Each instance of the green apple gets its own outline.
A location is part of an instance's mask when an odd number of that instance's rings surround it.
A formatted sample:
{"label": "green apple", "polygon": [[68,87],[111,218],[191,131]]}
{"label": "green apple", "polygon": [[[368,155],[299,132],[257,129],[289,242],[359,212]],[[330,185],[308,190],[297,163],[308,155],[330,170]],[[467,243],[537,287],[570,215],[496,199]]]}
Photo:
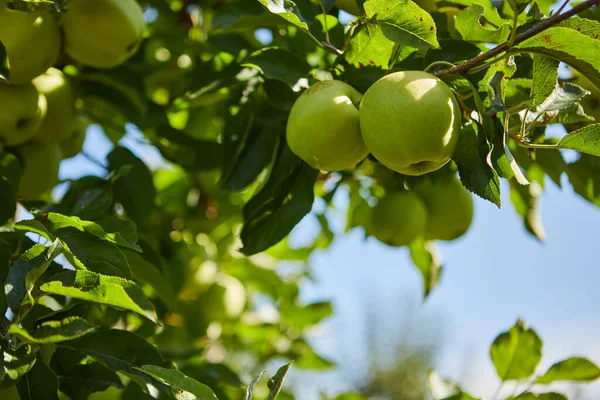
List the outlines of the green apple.
{"label": "green apple", "polygon": [[73,135],[74,128],[73,126],[75,107],[74,103],[75,99],[73,88],[70,82],[59,69],[50,68],[46,73],[35,78],[32,82],[39,92],[45,96],[47,101],[47,111],[46,116],[35,139],[36,141],[43,142],[65,141]]}
{"label": "green apple", "polygon": [[360,6],[359,8],[358,1],[360,0],[336,0],[335,5],[340,9],[352,15],[357,15],[355,16],[362,15],[363,11]]}
{"label": "green apple", "polygon": [[382,164],[391,169],[406,175],[421,175],[438,169],[447,163],[453,154],[459,138],[461,123],[460,109],[450,88],[433,75],[419,71],[403,71],[390,74],[380,79],[369,88],[361,100],[360,109],[360,124],[363,137],[367,148]]}
{"label": "green apple", "polygon": [[348,84],[340,81],[332,80],[317,83],[307,90],[297,99],[292,108],[289,117],[286,131],[287,141],[290,148],[295,154],[314,168],[329,171],[339,171],[353,168],[369,153],[361,137],[358,106],[362,95]]}
{"label": "green apple", "polygon": [[203,317],[208,321],[218,321],[234,319],[239,317],[242,313],[246,304],[246,292],[242,283],[234,277],[220,273],[215,283],[212,284],[204,294],[202,294],[199,301],[201,306]]}
{"label": "green apple", "polygon": [[136,52],[142,40],[145,25],[142,7],[134,0],[71,0],[68,4],[68,9],[63,18],[63,29],[65,40],[65,52],[75,60],[83,64],[97,68],[113,68],[123,63]]}
{"label": "green apple", "polygon": [[404,246],[409,245],[415,240],[424,236],[428,218],[427,211],[423,202],[420,197],[413,192],[409,191],[401,191],[387,194],[382,198],[379,201],[372,211],[368,225],[368,233],[372,235],[380,241],[391,246]]}
{"label": "green apple", "polygon": [[457,178],[453,176],[433,181],[423,181],[416,185],[415,190],[423,199],[429,216],[426,231],[426,239],[452,240],[456,239],[463,235],[468,231],[473,219],[474,209],[472,196],[463,186]]}
{"label": "green apple", "polygon": [[16,148],[16,152],[20,159],[22,167],[22,174],[19,188],[17,192],[17,197],[23,200],[35,200],[58,184],[58,175],[60,163],[62,159],[62,153],[59,143],[42,143],[30,142]]}
{"label": "green apple", "polygon": [[60,29],[54,15],[47,12],[30,13],[26,12],[9,10],[6,5],[8,0],[0,0],[0,40],[6,47],[10,65],[10,82],[14,84],[22,84],[27,83],[37,76],[41,74],[54,64],[58,57],[61,45]]}
{"label": "green apple", "polygon": [[73,124],[73,128],[70,137],[64,141],[60,143],[63,159],[71,158],[75,156],[81,152],[86,137],[87,129],[89,125],[89,120],[85,117],[81,115],[77,115],[74,120]]}
{"label": "green apple", "polygon": [[40,94],[30,82],[29,84],[15,85],[0,84],[0,143],[8,147],[19,145],[28,141],[36,136],[46,114],[47,108],[47,104],[45,96]]}

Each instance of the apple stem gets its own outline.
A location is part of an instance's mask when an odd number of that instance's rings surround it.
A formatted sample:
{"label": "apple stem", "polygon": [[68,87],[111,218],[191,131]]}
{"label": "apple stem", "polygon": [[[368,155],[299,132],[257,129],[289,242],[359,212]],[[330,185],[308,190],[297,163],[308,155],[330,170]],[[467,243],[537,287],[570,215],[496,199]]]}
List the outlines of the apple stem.
{"label": "apple stem", "polygon": [[563,21],[588,9],[598,4],[600,0],[588,0],[561,14],[555,15],[541,22],[537,25],[526,31],[514,37],[513,39],[501,44],[496,47],[469,60],[462,64],[439,71],[433,74],[441,78],[469,72],[469,70],[485,61],[494,57],[508,50],[513,46],[522,42],[554,26]]}

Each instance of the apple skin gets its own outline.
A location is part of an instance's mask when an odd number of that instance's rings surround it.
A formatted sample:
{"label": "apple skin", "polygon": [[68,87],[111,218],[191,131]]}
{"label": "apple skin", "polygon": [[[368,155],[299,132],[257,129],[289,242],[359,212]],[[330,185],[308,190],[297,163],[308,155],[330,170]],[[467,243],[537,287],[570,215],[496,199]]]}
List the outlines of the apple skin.
{"label": "apple skin", "polygon": [[17,198],[24,200],[35,200],[58,184],[58,175],[60,163],[62,159],[62,152],[59,143],[42,143],[30,142],[16,148],[15,150],[21,162],[22,172],[19,188],[17,191]]}
{"label": "apple skin", "polygon": [[409,245],[418,238],[424,237],[427,224],[428,215],[424,204],[420,197],[413,192],[409,191],[402,191],[400,192],[393,192],[385,195],[372,210],[368,225],[368,233],[372,235],[381,242],[391,246],[405,246]]}
{"label": "apple skin", "polygon": [[203,317],[207,321],[221,321],[239,318],[244,310],[246,303],[246,290],[242,283],[237,279],[231,276],[223,274],[219,274],[216,281],[201,296],[199,301]]}
{"label": "apple skin", "polygon": [[30,140],[36,136],[47,112],[47,102],[45,96],[41,95],[31,83],[20,85],[14,85],[0,84],[0,143],[8,147],[13,146],[17,146]]}
{"label": "apple skin", "polygon": [[73,125],[71,136],[64,141],[59,143],[62,151],[62,155],[63,159],[71,158],[77,155],[81,152],[86,137],[87,129],[90,123],[88,119],[81,115],[77,115],[74,120]]}
{"label": "apple skin", "polygon": [[[63,17],[63,29],[65,40],[65,52],[75,60],[89,66],[97,68],[113,68],[121,64],[135,54],[142,40],[145,27],[142,7],[134,0],[73,0],[68,3],[68,10]],[[99,14],[103,18],[98,18]]]}
{"label": "apple skin", "polygon": [[292,108],[288,120],[286,132],[287,141],[290,148],[295,154],[314,168],[329,171],[339,171],[353,168],[368,155],[368,151],[361,136],[359,118],[358,104],[361,98],[361,94],[348,84],[335,80],[331,80],[317,83],[307,90],[297,99]]}
{"label": "apple skin", "polygon": [[32,13],[9,10],[6,6],[7,0],[0,0],[0,40],[6,48],[10,64],[10,72],[9,81],[13,84],[25,84],[45,71],[55,63],[59,55],[61,43],[60,29],[55,17],[48,12],[42,12]]}
{"label": "apple skin", "polygon": [[47,111],[46,116],[40,128],[35,140],[39,142],[45,142],[64,141],[73,135],[73,126],[75,107],[74,103],[75,99],[73,87],[69,81],[60,70],[51,67],[46,73],[35,78],[32,82],[39,92],[45,96],[47,101]]}
{"label": "apple skin", "polygon": [[459,138],[461,123],[460,109],[450,88],[433,75],[419,71],[403,71],[390,74],[380,79],[369,88],[361,100],[360,109],[360,126],[365,143],[370,152],[385,166],[402,174],[416,176],[437,170],[447,163],[453,154]]}
{"label": "apple skin", "polygon": [[335,5],[340,9],[352,15],[358,16],[363,14],[362,10],[357,3],[357,0],[336,0]]}
{"label": "apple skin", "polygon": [[429,215],[426,231],[426,239],[435,239],[449,241],[454,240],[464,235],[468,230],[472,222],[474,214],[474,208],[472,196],[463,186],[457,178],[453,177],[445,177],[438,180],[421,182],[415,187],[415,191],[422,197]]}

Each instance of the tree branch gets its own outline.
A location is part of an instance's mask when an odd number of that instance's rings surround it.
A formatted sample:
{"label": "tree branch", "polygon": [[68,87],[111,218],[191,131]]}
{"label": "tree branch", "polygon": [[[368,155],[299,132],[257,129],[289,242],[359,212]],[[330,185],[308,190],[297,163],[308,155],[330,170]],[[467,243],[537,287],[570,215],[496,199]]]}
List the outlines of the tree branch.
{"label": "tree branch", "polygon": [[[600,0],[588,0],[583,3],[561,14],[556,15],[541,22],[530,29],[516,36],[512,44],[515,45],[524,41],[567,19],[584,11],[600,3]],[[462,64],[439,71],[433,74],[440,78],[464,73],[468,71],[472,68],[480,64],[484,61],[496,56],[503,52],[511,48],[510,40]]]}

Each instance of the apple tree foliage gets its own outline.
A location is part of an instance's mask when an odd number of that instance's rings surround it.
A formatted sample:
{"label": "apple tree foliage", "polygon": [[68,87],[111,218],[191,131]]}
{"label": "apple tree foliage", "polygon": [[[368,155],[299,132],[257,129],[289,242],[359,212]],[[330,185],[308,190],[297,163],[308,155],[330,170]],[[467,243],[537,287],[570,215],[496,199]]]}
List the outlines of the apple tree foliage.
{"label": "apple tree foliage", "polygon": [[[578,196],[600,205],[600,125],[593,122],[600,112],[600,44],[600,13],[591,0],[565,7],[550,0],[424,0],[372,0],[356,2],[365,13],[346,24],[332,0],[141,0],[146,22],[144,41],[134,56],[118,67],[103,70],[87,67],[62,54],[55,66],[70,76],[76,88],[78,108],[115,146],[106,158],[98,160],[91,149],[84,155],[103,167],[104,173],[61,183],[64,195],[20,202],[27,217],[15,219],[20,163],[9,151],[0,152],[0,277],[3,283],[0,306],[4,318],[0,328],[0,387],[23,399],[82,399],[113,386],[123,398],[251,399],[258,384],[264,398],[294,398],[280,388],[291,363],[279,370],[265,385],[259,380],[262,367],[274,360],[293,360],[295,368],[325,370],[334,364],[314,351],[307,338],[310,329],[333,313],[330,302],[302,303],[298,285],[312,276],[306,262],[315,250],[326,249],[335,237],[325,217],[337,192],[349,196],[347,230],[363,227],[372,204],[388,190],[445,174],[458,174],[463,185],[472,193],[500,207],[500,178],[509,181],[510,199],[528,231],[542,241],[545,235],[538,206],[546,185],[571,185]],[[314,170],[291,153],[285,142],[285,124],[292,104],[302,90],[318,80],[340,79],[362,92],[388,72],[424,69],[441,77],[454,91],[464,114],[460,141],[451,163],[426,178],[406,177],[388,170],[370,156],[353,171],[331,174]],[[581,356],[566,359],[541,372],[537,368],[542,355],[542,342],[537,333],[520,321],[494,340],[489,354],[501,380],[524,383],[512,399],[566,399],[559,393],[533,394],[555,381],[589,382],[600,377],[600,368]],[[247,298],[243,315],[231,316],[225,301],[206,300],[206,286],[222,273],[242,281]],[[432,242],[411,244],[409,253],[423,277],[425,296],[435,287],[443,267]],[[311,244],[290,247],[287,234],[312,210],[321,228]],[[58,17],[68,12],[69,0],[6,0],[10,8],[23,12],[48,10]],[[142,132],[136,140],[159,151],[166,166],[152,170],[122,139],[130,131]],[[429,380],[434,399],[473,399],[456,385],[432,373]],[[10,57],[0,44],[0,79],[10,83]],[[548,126],[563,127],[567,134],[547,135]],[[566,160],[561,149],[575,150],[578,157]],[[351,393],[338,396],[338,400],[363,398]]]}

